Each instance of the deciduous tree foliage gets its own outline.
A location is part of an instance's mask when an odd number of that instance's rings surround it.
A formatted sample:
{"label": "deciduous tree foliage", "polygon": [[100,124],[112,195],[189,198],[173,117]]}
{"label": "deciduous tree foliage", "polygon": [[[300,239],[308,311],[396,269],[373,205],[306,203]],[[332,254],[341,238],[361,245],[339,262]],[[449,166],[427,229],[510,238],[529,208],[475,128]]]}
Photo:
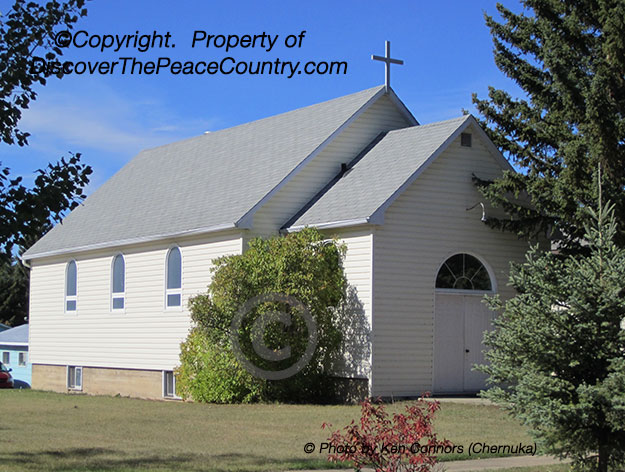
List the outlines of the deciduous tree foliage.
{"label": "deciduous tree foliage", "polygon": [[[37,94],[33,87],[36,84],[46,85],[46,72],[31,69],[32,55],[37,51],[43,51],[47,61],[54,61],[62,54],[62,50],[54,43],[54,37],[59,31],[71,29],[80,16],[86,16],[85,0],[77,0],[38,2],[28,2],[24,0],[15,0],[11,9],[7,12],[0,10],[0,78],[0,136],[3,142],[10,144],[26,145],[29,133],[18,130],[18,123],[22,114],[22,110],[27,109],[31,101],[36,99]],[[62,77],[62,71],[57,76]]]}
{"label": "deciduous tree foliage", "polygon": [[[0,294],[0,321],[11,325],[25,323],[27,314],[28,296],[28,270],[17,260],[19,256],[83,199],[83,189],[87,185],[92,169],[82,163],[80,154],[76,153],[37,171],[34,185],[30,188],[23,185],[22,177],[11,176],[8,168],[0,168]],[[54,43],[54,36],[58,31],[71,29],[80,16],[86,16],[85,0],[34,2],[15,0],[10,9],[0,9],[0,139],[4,144],[26,145],[29,133],[20,130],[18,126],[22,113],[37,96],[34,86],[46,84],[45,73],[31,70],[31,61],[34,53],[45,55],[47,60],[54,60],[63,53]]]}
{"label": "deciduous tree foliage", "polygon": [[9,170],[5,168],[0,171],[0,293],[4,294],[0,301],[0,322],[15,325],[23,324],[26,320],[28,305],[28,271],[18,259],[20,255],[43,235],[52,228],[53,224],[60,221],[66,212],[76,207],[84,199],[83,190],[88,182],[92,169],[80,162],[80,153],[37,171],[33,187],[29,188],[23,185],[21,177],[11,179]]}
{"label": "deciduous tree foliage", "polygon": [[487,99],[480,99],[474,94],[473,101],[483,118],[482,122],[494,142],[519,169],[519,173],[508,172],[503,179],[493,182],[475,180],[489,199],[507,210],[511,219],[490,219],[490,224],[526,236],[538,233],[551,233],[563,252],[584,251],[580,241],[584,233],[584,208],[596,202],[595,170],[600,162],[604,171],[604,195],[614,203],[616,219],[622,229],[615,237],[618,245],[625,245],[625,191],[625,1],[619,0],[522,0],[523,11],[518,14],[498,3],[502,21],[485,16],[493,37],[495,61],[499,69],[522,89],[522,96],[516,99],[508,92],[490,87]]}
{"label": "deciduous tree foliage", "polygon": [[597,213],[591,212],[592,224],[586,226],[584,238],[587,243],[588,255],[569,255],[564,258],[552,253],[542,253],[536,248],[528,254],[526,262],[513,268],[509,280],[519,295],[503,303],[497,298],[490,300],[494,309],[503,311],[495,321],[495,330],[486,334],[485,343],[492,349],[485,354],[491,365],[482,367],[494,385],[485,395],[509,408],[514,415],[531,427],[538,440],[543,442],[549,451],[573,459],[580,470],[623,470],[625,455],[625,294],[625,250],[615,244],[617,228],[612,207],[605,207]]}
{"label": "deciduous tree foliage", "polygon": [[[222,257],[214,261],[213,278],[207,292],[191,299],[189,306],[196,328],[182,346],[181,365],[177,371],[180,394],[199,401],[222,402],[234,402],[260,400],[303,401],[328,401],[333,399],[333,386],[329,376],[339,357],[342,338],[339,309],[346,299],[346,283],[341,262],[345,248],[334,241],[328,241],[316,229],[306,229],[300,232],[268,239],[255,238],[243,254]],[[318,340],[312,360],[298,374],[283,380],[267,381],[246,373],[233,354],[231,339],[231,323],[239,309],[249,300],[259,295],[277,293],[295,297],[307,308],[317,325]],[[245,320],[239,333],[241,346],[245,356],[252,364],[265,370],[278,371],[293,365],[306,351],[309,333],[297,307],[281,302],[262,302],[245,313]],[[291,324],[288,328],[279,323],[270,323],[263,335],[264,342],[271,349],[289,348],[292,352],[289,358],[277,362],[265,360],[255,353],[251,341],[252,322],[271,310],[290,314]]]}

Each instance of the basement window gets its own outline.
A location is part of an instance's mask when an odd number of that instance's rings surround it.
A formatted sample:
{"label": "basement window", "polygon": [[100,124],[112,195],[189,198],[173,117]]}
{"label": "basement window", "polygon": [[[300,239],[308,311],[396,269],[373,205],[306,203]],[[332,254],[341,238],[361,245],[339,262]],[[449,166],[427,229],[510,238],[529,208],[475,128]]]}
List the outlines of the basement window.
{"label": "basement window", "polygon": [[73,390],[82,390],[82,367],[68,366],[67,373],[68,371],[67,380],[67,388]]}
{"label": "basement window", "polygon": [[175,377],[173,371],[163,371],[163,396],[166,398],[180,398],[176,394],[176,384]]}
{"label": "basement window", "polygon": [[472,135],[469,133],[461,133],[461,146],[468,147],[472,147]]}

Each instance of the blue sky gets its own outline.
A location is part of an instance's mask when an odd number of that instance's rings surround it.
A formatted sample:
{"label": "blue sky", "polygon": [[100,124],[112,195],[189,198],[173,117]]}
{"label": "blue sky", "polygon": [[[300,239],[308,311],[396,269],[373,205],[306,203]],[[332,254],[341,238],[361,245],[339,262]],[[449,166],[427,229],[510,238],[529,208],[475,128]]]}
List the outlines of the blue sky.
{"label": "blue sky", "polygon": [[[240,61],[348,61],[347,74],[343,75],[247,76],[225,75],[177,76],[165,73],[157,75],[81,75],[51,78],[45,87],[38,87],[39,97],[24,114],[20,129],[31,132],[30,145],[24,148],[2,145],[2,163],[28,179],[34,170],[71,152],[81,152],[94,171],[89,191],[93,191],[141,150],[280,113],[372,87],[384,83],[384,65],[370,59],[371,54],[384,55],[384,40],[391,40],[392,56],[404,60],[406,65],[392,67],[392,87],[421,123],[425,123],[460,116],[462,107],[472,111],[471,92],[485,97],[489,85],[514,91],[514,84],[499,72],[493,61],[491,36],[484,23],[483,12],[496,15],[495,0],[387,1],[234,1],[94,0],[88,2],[89,15],[80,21],[75,30],[96,34],[171,33],[175,49],[157,49],[142,53],[126,48],[118,52],[72,47],[65,49],[64,60],[103,61],[132,55],[144,61],[164,56],[180,61],[219,60],[229,55]],[[214,34],[278,34],[280,39],[269,53],[260,48],[225,50],[190,46],[195,29]],[[306,30],[301,48],[287,49],[280,40]],[[518,11],[518,1],[506,0],[505,5]]]}

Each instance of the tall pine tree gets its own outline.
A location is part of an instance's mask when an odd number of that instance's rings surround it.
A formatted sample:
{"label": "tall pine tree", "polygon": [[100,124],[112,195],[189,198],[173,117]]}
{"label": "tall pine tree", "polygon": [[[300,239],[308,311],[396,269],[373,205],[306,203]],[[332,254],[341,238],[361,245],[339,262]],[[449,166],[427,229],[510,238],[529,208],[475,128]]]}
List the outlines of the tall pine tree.
{"label": "tall pine tree", "polygon": [[490,219],[490,224],[522,235],[551,234],[564,253],[583,251],[584,219],[583,209],[597,200],[594,172],[600,162],[604,171],[604,194],[615,205],[615,216],[621,230],[615,240],[619,246],[625,245],[625,149],[625,0],[522,0],[523,12],[515,13],[498,3],[502,21],[485,16],[493,37],[495,61],[499,69],[522,89],[524,96],[519,99],[502,90],[490,88],[488,99],[479,99],[475,94],[472,100],[482,116],[482,123],[495,143],[521,172],[509,172],[501,179],[494,182],[475,181],[492,203],[505,207],[510,219]]}
{"label": "tall pine tree", "polygon": [[481,367],[495,386],[486,392],[485,396],[503,405],[532,429],[534,435],[551,452],[573,459],[578,469],[604,472],[608,470],[623,470],[625,455],[625,333],[622,328],[625,321],[625,250],[614,243],[617,228],[612,208],[606,207],[596,213],[590,211],[592,222],[587,228],[584,236],[587,246],[587,255],[573,254],[563,257],[550,252],[542,253],[536,248],[528,254],[526,262],[513,268],[509,281],[519,294],[504,303],[496,297],[490,300],[492,307],[503,311],[495,322],[495,329],[485,335],[485,343],[492,349],[485,354],[490,365]]}

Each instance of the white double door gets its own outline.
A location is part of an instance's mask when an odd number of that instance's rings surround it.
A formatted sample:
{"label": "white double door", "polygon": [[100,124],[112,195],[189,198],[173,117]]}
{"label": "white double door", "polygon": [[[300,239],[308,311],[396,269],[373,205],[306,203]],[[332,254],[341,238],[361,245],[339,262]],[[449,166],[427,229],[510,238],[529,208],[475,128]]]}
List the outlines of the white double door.
{"label": "white double door", "polygon": [[479,293],[474,294],[442,293],[436,293],[434,329],[435,333],[434,352],[434,382],[433,389],[435,393],[474,393],[485,388],[487,375],[472,369],[475,364],[485,364],[483,352],[485,348],[482,342],[484,332],[492,328],[493,313],[483,302],[483,294]]}

